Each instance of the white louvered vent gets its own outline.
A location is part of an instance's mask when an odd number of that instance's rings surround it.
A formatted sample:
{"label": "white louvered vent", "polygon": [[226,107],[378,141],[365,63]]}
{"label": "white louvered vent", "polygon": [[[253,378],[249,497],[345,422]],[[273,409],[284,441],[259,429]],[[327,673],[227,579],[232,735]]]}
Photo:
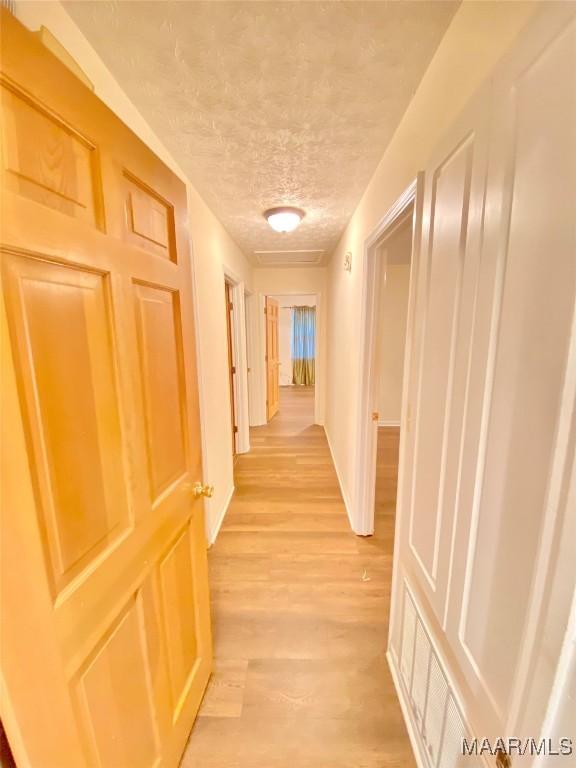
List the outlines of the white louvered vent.
{"label": "white louvered vent", "polygon": [[325,251],[321,250],[261,250],[253,252],[259,264],[267,266],[282,266],[295,264],[308,265],[316,265],[321,264]]}
{"label": "white louvered vent", "polygon": [[414,655],[414,649],[416,626],[416,612],[412,600],[406,591],[404,597],[404,605],[402,631],[401,658],[400,666],[402,678],[407,691],[411,691],[411,686]]}
{"label": "white louvered vent", "polygon": [[406,582],[404,582],[403,601],[398,628],[394,629],[401,637],[398,662],[392,653],[391,662],[402,681],[398,691],[410,714],[411,730],[417,738],[418,752],[421,757],[421,765],[427,768],[485,768],[481,757],[462,754],[462,741],[465,736],[470,741],[470,734],[460,710],[445,666],[432,640],[429,627],[425,624],[424,617]]}
{"label": "white louvered vent", "polygon": [[428,676],[431,648],[429,639],[420,620],[417,618],[412,685],[411,694],[416,718],[419,728],[422,727],[428,682]]}
{"label": "white louvered vent", "polygon": [[402,616],[403,604],[405,599],[403,591],[398,594],[399,604],[395,612],[395,614],[390,627],[390,646],[395,658],[395,660],[398,664],[400,658],[402,635],[402,623],[398,618]]}
{"label": "white louvered vent", "polygon": [[451,694],[448,699],[445,722],[444,732],[442,741],[439,768],[479,768],[479,758],[475,757],[470,757],[462,755],[462,739],[468,735],[457,705]]}
{"label": "white louvered vent", "polygon": [[439,754],[449,689],[444,675],[436,656],[432,652],[430,662],[430,669],[423,732],[423,739],[432,767],[437,765]]}

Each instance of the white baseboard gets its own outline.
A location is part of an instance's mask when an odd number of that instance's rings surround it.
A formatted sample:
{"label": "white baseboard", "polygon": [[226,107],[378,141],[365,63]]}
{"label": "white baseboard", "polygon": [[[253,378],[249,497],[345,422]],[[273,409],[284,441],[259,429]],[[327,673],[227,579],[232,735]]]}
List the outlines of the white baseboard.
{"label": "white baseboard", "polygon": [[222,525],[224,518],[229,506],[235,491],[235,487],[233,484],[229,493],[224,503],[216,521],[216,523],[211,530],[209,536],[208,543],[209,547],[213,546],[216,540],[218,534]]}
{"label": "white baseboard", "polygon": [[352,520],[351,509],[350,503],[344,488],[336,459],[328,433],[324,427],[325,434],[329,448],[332,460],[336,473],[342,497],[344,502],[348,517],[350,526],[353,532],[355,532]]}
{"label": "white baseboard", "polygon": [[400,420],[379,420],[378,423],[378,427],[400,427]]}
{"label": "white baseboard", "polygon": [[412,748],[418,768],[429,768],[429,764],[423,750],[423,746],[415,724],[412,717],[411,710],[406,700],[404,690],[401,683],[398,669],[393,655],[389,649],[386,654],[388,664],[396,691]]}

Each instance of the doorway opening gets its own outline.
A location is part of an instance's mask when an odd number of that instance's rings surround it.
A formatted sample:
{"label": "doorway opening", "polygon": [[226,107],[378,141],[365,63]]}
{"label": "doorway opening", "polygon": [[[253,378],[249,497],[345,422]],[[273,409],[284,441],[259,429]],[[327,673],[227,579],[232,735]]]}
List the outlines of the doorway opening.
{"label": "doorway opening", "polygon": [[231,447],[233,457],[250,450],[249,430],[249,392],[247,346],[247,322],[246,311],[248,304],[244,284],[229,269],[225,267],[223,278],[225,309],[226,336],[228,369],[227,376],[229,382]]}
{"label": "doorway opening", "polygon": [[[376,512],[389,515],[396,510],[396,490],[401,486],[403,442],[409,418],[409,400],[405,384],[408,379],[406,372],[410,364],[413,291],[417,269],[417,233],[413,229],[420,198],[416,191],[422,186],[420,178],[416,179],[389,210],[366,243],[365,264],[362,291],[360,394],[358,414],[358,445],[355,457],[355,484],[351,520],[354,531],[359,535],[374,534]],[[388,474],[397,470],[399,475],[392,484]]]}
{"label": "doorway opening", "polygon": [[413,227],[413,211],[409,208],[379,246],[376,253],[378,268],[376,327],[376,408],[377,420],[375,490],[374,499],[374,535],[390,535],[393,539],[397,488],[397,470],[399,462],[399,453],[405,348],[412,253]]}
{"label": "doorway opening", "polygon": [[277,413],[281,406],[282,401],[287,402],[287,398],[281,398],[281,391],[297,390],[313,402],[315,398],[317,350],[317,315],[318,297],[314,294],[279,294],[266,296],[265,301],[266,323],[265,348],[266,346],[267,418],[268,422]]}

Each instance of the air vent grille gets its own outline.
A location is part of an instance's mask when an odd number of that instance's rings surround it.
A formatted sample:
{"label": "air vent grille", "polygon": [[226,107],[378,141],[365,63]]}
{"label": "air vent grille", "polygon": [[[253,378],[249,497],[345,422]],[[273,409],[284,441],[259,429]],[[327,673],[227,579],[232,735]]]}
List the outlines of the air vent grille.
{"label": "air vent grille", "polygon": [[304,265],[317,265],[321,263],[324,255],[324,250],[260,250],[253,252],[259,264],[269,266]]}

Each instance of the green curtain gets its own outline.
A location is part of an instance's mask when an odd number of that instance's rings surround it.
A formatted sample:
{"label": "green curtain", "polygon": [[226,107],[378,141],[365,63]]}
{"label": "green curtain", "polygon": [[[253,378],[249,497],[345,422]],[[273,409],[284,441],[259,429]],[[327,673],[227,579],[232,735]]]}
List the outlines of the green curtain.
{"label": "green curtain", "polygon": [[293,366],[293,384],[298,385],[311,386],[315,385],[315,338],[316,312],[315,307],[302,306],[293,308],[293,316],[292,354]]}

